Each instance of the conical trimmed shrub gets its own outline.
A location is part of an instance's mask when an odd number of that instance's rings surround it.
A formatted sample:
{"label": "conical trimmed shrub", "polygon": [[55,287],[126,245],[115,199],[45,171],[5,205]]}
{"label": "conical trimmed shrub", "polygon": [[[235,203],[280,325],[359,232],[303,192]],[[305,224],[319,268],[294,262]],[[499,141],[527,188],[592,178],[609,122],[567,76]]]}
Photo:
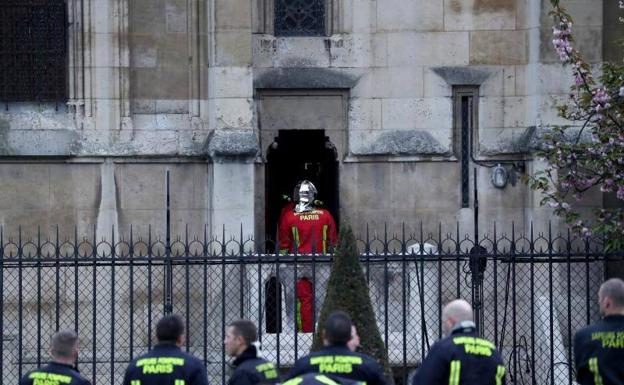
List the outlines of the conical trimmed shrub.
{"label": "conical trimmed shrub", "polygon": [[322,336],[322,326],[331,312],[341,310],[349,314],[358,331],[361,340],[359,351],[375,358],[383,368],[389,383],[393,383],[392,373],[388,362],[388,358],[384,344],[377,326],[374,312],[369,294],[368,286],[361,266],[354,236],[350,226],[343,225],[340,230],[338,243],[335,249],[334,260],[332,265],[325,298],[321,310],[318,321],[318,326],[312,348],[313,352],[323,347]]}

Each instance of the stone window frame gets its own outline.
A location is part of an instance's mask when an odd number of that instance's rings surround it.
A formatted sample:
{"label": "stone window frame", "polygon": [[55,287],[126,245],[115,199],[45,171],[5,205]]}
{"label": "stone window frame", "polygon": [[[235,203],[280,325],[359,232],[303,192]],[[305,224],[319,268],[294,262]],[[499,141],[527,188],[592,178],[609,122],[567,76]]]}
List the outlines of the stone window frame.
{"label": "stone window frame", "polygon": [[[470,150],[473,149],[473,154],[479,142],[478,135],[478,116],[479,94],[480,89],[478,85],[452,85],[453,113],[453,154],[459,162],[460,170],[460,204],[462,208],[466,208],[470,207],[470,200],[471,192],[470,181],[474,176],[470,176],[471,155]],[[470,125],[466,143],[468,148],[464,148],[462,137],[462,97],[472,97],[472,103],[470,113]],[[467,175],[462,174],[467,173]]]}
{"label": "stone window frame", "polygon": [[[102,10],[97,10],[97,0],[67,0],[68,24],[68,101],[69,111],[81,117],[94,117],[94,77],[96,76],[97,64],[92,56],[95,51],[100,49],[92,35],[96,33],[102,33],[101,26],[96,18],[101,17],[106,17]],[[111,45],[115,65],[118,69],[118,90],[120,117],[130,117],[129,62],[129,0],[114,0],[107,5],[112,9],[112,29],[118,37],[117,43]]]}
{"label": "stone window frame", "polygon": [[[67,107],[68,112],[80,118],[93,117],[93,79],[95,75],[93,66],[92,53],[96,48],[91,33],[96,23],[93,19],[93,3],[97,0],[64,0],[66,11],[66,67],[66,91],[64,103]],[[114,0],[116,4],[121,3],[127,3],[128,0]],[[31,103],[40,105],[49,103],[33,101]],[[127,11],[123,14],[127,16]]]}
{"label": "stone window frame", "polygon": [[[275,0],[253,0],[252,16],[254,33],[266,34],[275,36],[274,20],[275,16]],[[325,34],[322,36],[303,36],[308,38],[321,37],[327,37],[342,32],[342,9],[343,5],[341,0],[325,0]],[[290,38],[290,36],[276,36],[282,38]],[[299,36],[292,36],[293,39]]]}
{"label": "stone window frame", "polygon": [[[93,117],[95,93],[93,87],[98,64],[93,57],[94,51],[102,49],[91,34],[104,32],[113,33],[117,36],[117,40],[108,44],[113,58],[113,66],[117,68],[115,93],[118,103],[119,116],[124,120],[131,119],[130,60],[130,0],[112,0],[108,2],[108,13],[112,15],[110,31],[97,30],[103,28],[97,18],[106,16],[101,9],[95,10],[100,0],[66,0],[68,20],[68,102],[69,110],[80,117]],[[200,38],[207,33],[207,3],[201,0],[187,0],[189,15],[188,29],[190,54],[192,58],[189,70],[189,117],[207,116],[205,103],[201,103],[204,90],[202,86],[206,80],[206,76],[202,74],[201,67],[205,64],[204,51],[200,44]]]}

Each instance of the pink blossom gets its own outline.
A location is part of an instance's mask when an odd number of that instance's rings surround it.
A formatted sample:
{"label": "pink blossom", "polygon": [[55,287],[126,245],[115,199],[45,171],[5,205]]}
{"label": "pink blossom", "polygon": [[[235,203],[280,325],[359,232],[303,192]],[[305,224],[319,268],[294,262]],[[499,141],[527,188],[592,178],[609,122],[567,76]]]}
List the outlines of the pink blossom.
{"label": "pink blossom", "polygon": [[606,89],[602,88],[602,87],[592,91],[592,98],[595,103],[604,103],[608,102],[610,98],[606,90]]}

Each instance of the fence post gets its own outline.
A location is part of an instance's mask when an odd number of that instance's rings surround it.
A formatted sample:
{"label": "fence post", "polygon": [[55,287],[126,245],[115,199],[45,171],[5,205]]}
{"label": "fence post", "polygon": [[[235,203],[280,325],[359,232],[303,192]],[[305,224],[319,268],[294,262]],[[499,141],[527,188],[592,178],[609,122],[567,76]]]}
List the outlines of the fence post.
{"label": "fence post", "polygon": [[166,169],[166,233],[165,256],[165,285],[164,292],[164,315],[168,315],[173,312],[172,293],[172,270],[170,229],[171,225],[170,220],[170,171]]}

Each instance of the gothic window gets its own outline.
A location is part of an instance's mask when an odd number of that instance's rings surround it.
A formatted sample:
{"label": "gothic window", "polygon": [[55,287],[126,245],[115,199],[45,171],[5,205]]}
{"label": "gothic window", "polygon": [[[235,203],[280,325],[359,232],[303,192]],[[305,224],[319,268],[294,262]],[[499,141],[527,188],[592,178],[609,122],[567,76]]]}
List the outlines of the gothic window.
{"label": "gothic window", "polygon": [[0,102],[19,102],[28,101],[47,102],[51,101],[58,102],[67,100],[67,18],[65,0],[1,0],[0,5]]}
{"label": "gothic window", "polygon": [[274,27],[276,36],[321,36],[325,35],[325,14],[326,12],[324,0],[275,0],[275,20]]}

